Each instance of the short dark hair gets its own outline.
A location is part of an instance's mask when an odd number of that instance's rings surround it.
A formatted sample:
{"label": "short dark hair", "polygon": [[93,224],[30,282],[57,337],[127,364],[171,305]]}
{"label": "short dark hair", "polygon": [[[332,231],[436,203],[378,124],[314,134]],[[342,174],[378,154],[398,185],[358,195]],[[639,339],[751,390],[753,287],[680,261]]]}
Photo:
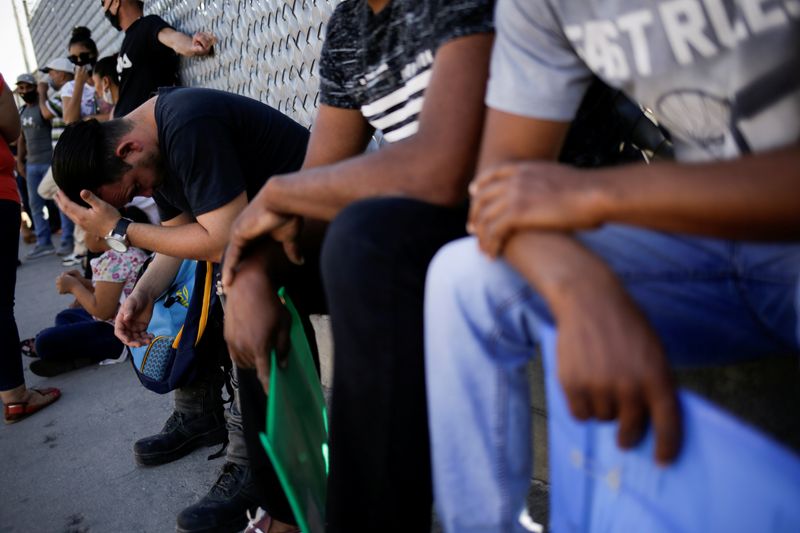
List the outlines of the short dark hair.
{"label": "short dark hair", "polygon": [[108,77],[115,86],[119,86],[119,75],[117,71],[117,64],[118,54],[112,54],[114,55],[104,57],[98,60],[94,67],[94,73],[102,78],[103,77]]}
{"label": "short dark hair", "polygon": [[118,182],[124,173],[133,168],[115,154],[116,148],[123,136],[132,130],[133,124],[125,118],[121,118],[101,123],[95,119],[73,123],[67,126],[61,135],[54,150],[52,164],[53,176],[57,186],[73,201],[85,206],[79,192],[84,189],[96,192],[101,186]]}

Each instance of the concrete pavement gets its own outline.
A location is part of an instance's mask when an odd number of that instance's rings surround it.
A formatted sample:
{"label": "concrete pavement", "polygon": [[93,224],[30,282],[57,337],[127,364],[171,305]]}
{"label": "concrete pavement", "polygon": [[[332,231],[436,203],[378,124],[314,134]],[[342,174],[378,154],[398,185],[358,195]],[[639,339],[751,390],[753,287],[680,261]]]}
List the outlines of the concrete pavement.
{"label": "concrete pavement", "polygon": [[[171,396],[152,393],[140,385],[129,363],[88,367],[52,378],[37,377],[27,370],[30,359],[24,358],[26,384],[30,386],[55,386],[61,388],[63,396],[58,402],[39,413],[16,424],[0,426],[0,533],[170,532],[175,530],[175,517],[180,510],[200,498],[215,480],[224,459],[206,460],[216,448],[203,448],[174,463],[152,468],[138,467],[133,460],[132,445],[135,440],[158,431],[171,412]],[[57,256],[48,256],[19,266],[16,293],[16,317],[21,338],[31,337],[44,328],[52,325],[55,314],[70,303],[70,297],[57,295],[53,280],[63,269]],[[22,244],[19,257],[23,257],[30,247]]]}

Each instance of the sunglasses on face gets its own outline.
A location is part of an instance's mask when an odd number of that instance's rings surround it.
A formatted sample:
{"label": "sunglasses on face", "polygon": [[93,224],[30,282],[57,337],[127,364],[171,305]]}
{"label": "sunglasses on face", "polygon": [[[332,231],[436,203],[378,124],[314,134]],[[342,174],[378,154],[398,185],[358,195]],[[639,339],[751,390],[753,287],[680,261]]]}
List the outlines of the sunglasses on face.
{"label": "sunglasses on face", "polygon": [[73,64],[80,66],[86,65],[92,63],[96,56],[88,52],[83,52],[77,55],[70,55],[66,58]]}

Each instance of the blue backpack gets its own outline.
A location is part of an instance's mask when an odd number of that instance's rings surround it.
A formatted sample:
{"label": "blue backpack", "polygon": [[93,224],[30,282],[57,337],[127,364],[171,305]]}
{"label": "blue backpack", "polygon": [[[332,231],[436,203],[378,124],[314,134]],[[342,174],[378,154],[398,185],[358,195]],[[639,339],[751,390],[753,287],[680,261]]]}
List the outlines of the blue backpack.
{"label": "blue backpack", "polygon": [[129,347],[133,366],[140,381],[147,389],[163,394],[184,385],[194,377],[198,346],[208,325],[210,312],[217,299],[216,293],[212,290],[214,271],[212,263],[184,260],[172,284],[156,301],[148,330],[154,337],[150,344],[142,347]]}

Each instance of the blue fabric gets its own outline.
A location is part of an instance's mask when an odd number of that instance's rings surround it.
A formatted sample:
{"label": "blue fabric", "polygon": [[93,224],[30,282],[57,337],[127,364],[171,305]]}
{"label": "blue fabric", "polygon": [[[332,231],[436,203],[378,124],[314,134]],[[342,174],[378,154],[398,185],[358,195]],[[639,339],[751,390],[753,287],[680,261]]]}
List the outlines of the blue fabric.
{"label": "blue fabric", "polygon": [[125,347],[120,340],[115,337],[113,325],[107,322],[95,320],[85,309],[78,309],[66,309],[58,313],[55,320],[55,326],[41,331],[36,338],[36,352],[40,358],[50,360],[73,360],[79,358],[88,358],[94,361],[99,361],[109,358],[118,358]]}
{"label": "blue fabric", "polygon": [[[524,507],[531,471],[530,399],[526,368],[544,333],[553,327],[547,306],[522,277],[503,261],[492,261],[479,253],[474,239],[465,239],[447,245],[434,259],[428,274],[425,303],[426,372],[437,512],[447,531],[483,533],[521,531],[517,518]],[[677,236],[620,226],[612,226],[578,235],[583,243],[608,262],[658,333],[674,365],[714,364],[798,351],[795,297],[800,261],[800,246],[745,243]]]}
{"label": "blue fabric", "polygon": [[[147,329],[155,338],[149,345],[140,347],[130,347],[134,367],[151,380],[160,381],[166,376],[170,369],[174,358],[174,352],[171,348],[172,343],[186,320],[187,313],[194,286],[197,261],[184,260],[171,286],[155,303],[152,316]],[[154,361],[149,361],[152,355]]]}
{"label": "blue fabric", "polygon": [[680,394],[685,439],[678,460],[668,468],[660,468],[653,463],[654,432],[649,431],[642,443],[633,450],[624,453],[616,445],[617,423],[578,422],[570,415],[563,392],[557,381],[556,332],[544,327],[540,332],[546,377],[550,458],[551,532],[578,531],[593,533],[632,531],[663,532],[800,532],[800,457],[697,396],[684,390]]}
{"label": "blue fabric", "polygon": [[43,246],[52,244],[50,227],[44,216],[45,201],[37,192],[38,187],[48,170],[50,164],[34,164],[28,163],[26,167],[27,190],[29,203],[32,214],[37,241],[37,245]]}

